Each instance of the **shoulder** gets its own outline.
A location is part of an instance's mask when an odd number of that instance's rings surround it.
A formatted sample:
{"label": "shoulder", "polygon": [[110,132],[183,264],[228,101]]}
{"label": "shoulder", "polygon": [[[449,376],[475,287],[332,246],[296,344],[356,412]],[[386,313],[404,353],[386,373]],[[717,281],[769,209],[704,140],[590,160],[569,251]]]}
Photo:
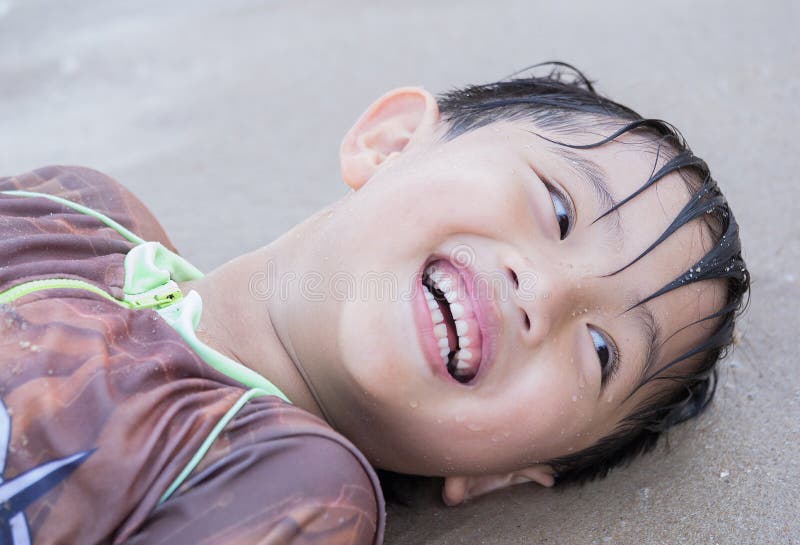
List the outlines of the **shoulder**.
{"label": "shoulder", "polygon": [[[324,492],[324,496],[332,498],[351,498],[355,507],[363,499],[371,507],[378,507],[374,501],[376,497],[382,497],[379,482],[374,470],[361,451],[342,435],[331,428],[326,422],[304,410],[271,396],[266,396],[252,401],[239,417],[244,422],[257,415],[260,422],[259,430],[251,435],[245,442],[251,441],[265,451],[281,453],[272,460],[288,467],[303,467],[303,473],[295,473],[289,478],[275,483],[287,488],[301,484],[311,493]],[[235,445],[243,442],[239,432],[232,429],[227,436]]]}
{"label": "shoulder", "polygon": [[[158,241],[174,251],[174,248],[160,224],[149,209],[132,193],[121,184],[108,175],[89,168],[77,166],[60,166],[56,165],[40,168],[20,175],[8,177],[0,177],[0,191],[23,191],[46,194],[64,199],[84,206],[111,218],[146,240]],[[52,207],[60,207],[55,203],[47,203]]]}
{"label": "shoulder", "polygon": [[[381,543],[385,516],[383,498],[377,475],[365,457],[352,443],[322,420],[304,410],[273,397],[266,396],[252,400],[236,417],[225,437],[232,450],[251,450],[260,462],[252,470],[253,477],[263,491],[268,488],[269,503],[276,508],[270,517],[271,531],[282,534],[290,529],[297,543],[314,543],[321,539],[326,543],[368,544]],[[258,423],[245,432],[240,425],[257,419]]]}
{"label": "shoulder", "polygon": [[382,542],[383,526],[385,517],[382,493],[373,469],[356,448],[332,430],[325,432],[318,430],[304,430],[287,436],[264,450],[270,453],[281,452],[260,459],[265,460],[262,471],[266,482],[275,487],[279,495],[274,497],[293,498],[292,505],[282,513],[271,531],[277,535],[291,534],[298,543],[315,542],[371,545]]}
{"label": "shoulder", "polygon": [[228,424],[202,462],[179,489],[153,513],[137,534],[142,543],[152,542],[167,534],[174,520],[186,513],[208,513],[208,502],[215,498],[226,498],[216,502],[213,516],[198,518],[190,531],[182,536],[186,543],[198,543],[205,536],[216,534],[214,543],[222,545],[256,543],[263,545],[276,543],[297,545],[316,543],[335,545],[373,545],[382,543],[385,516],[383,498],[375,472],[357,448],[321,420],[272,396],[252,400]]}

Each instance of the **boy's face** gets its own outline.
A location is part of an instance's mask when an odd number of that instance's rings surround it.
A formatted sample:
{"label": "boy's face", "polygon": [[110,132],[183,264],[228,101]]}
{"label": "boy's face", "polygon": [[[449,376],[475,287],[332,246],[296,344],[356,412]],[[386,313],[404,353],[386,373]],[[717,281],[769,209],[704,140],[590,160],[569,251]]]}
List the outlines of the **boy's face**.
{"label": "boy's face", "polygon": [[[646,373],[663,365],[709,333],[705,326],[695,326],[666,339],[680,328],[714,311],[723,295],[714,285],[694,284],[648,302],[646,310],[626,310],[682,273],[703,254],[704,234],[697,222],[684,227],[640,261],[618,275],[604,276],[630,263],[661,234],[688,200],[689,193],[680,177],[672,174],[607,218],[592,222],[610,207],[565,150],[532,135],[530,124],[503,122],[478,129],[444,143],[434,131],[418,133],[404,151],[379,164],[365,185],[310,222],[307,269],[323,276],[320,284],[333,292],[321,302],[308,296],[292,312],[299,361],[326,361],[325,365],[309,366],[309,374],[332,423],[366,453],[376,466],[402,472],[430,475],[481,474],[514,470],[581,450],[612,432],[617,424],[660,384],[646,386],[629,398]],[[653,170],[654,155],[629,136],[627,143],[614,143],[574,154],[594,162],[613,199],[620,201],[641,186]],[[433,263],[455,287],[455,299],[446,303],[451,314],[460,315],[468,330],[459,336],[443,312],[447,340],[442,342],[435,326],[442,301],[430,307],[422,285],[432,283],[423,273]],[[446,341],[448,349],[473,350],[460,372],[449,355],[450,372],[439,351]],[[599,133],[553,138],[586,144],[601,137]],[[601,384],[604,369],[617,359],[616,370]],[[575,210],[567,227],[561,205]],[[656,366],[648,371],[643,366],[653,350]],[[373,139],[384,143],[392,138],[378,135]],[[369,147],[370,136],[360,140]]]}

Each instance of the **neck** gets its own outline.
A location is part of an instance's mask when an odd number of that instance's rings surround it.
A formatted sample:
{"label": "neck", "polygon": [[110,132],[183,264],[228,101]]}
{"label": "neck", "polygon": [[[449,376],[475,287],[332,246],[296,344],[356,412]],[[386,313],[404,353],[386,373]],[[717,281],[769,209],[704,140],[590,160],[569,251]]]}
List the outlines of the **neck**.
{"label": "neck", "polygon": [[279,294],[267,294],[269,279],[274,277],[278,256],[271,245],[239,257],[223,265],[201,279],[185,283],[181,286],[184,294],[193,289],[199,293],[203,301],[203,313],[196,333],[201,340],[214,349],[254,370],[272,382],[297,406],[325,419],[324,411],[316,396],[312,386],[288,339],[281,339],[279,323],[287,302]]}

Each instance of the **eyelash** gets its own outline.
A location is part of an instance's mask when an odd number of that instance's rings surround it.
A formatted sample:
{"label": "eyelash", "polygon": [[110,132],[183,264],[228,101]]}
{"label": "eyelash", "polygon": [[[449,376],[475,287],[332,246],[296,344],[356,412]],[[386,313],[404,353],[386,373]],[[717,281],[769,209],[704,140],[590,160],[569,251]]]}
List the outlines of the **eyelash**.
{"label": "eyelash", "polygon": [[560,191],[548,184],[548,188],[559,228],[560,232],[560,239],[563,240],[566,238],[574,224],[574,212],[572,208],[571,201]]}
{"label": "eyelash", "polygon": [[[589,328],[590,335],[601,366],[602,382],[604,384],[608,378],[617,368],[620,357],[620,351],[612,340],[604,333],[594,328]],[[606,351],[608,354],[608,358],[605,364],[602,362],[601,351]]]}

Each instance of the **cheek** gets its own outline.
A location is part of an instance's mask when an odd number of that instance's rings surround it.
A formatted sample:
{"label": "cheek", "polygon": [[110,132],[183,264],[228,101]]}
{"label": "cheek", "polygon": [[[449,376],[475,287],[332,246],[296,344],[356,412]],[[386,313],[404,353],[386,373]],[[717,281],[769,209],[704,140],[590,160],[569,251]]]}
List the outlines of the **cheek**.
{"label": "cheek", "polygon": [[396,234],[402,237],[405,232],[434,239],[457,233],[474,233],[494,237],[508,234],[510,229],[517,228],[530,215],[529,200],[521,180],[507,174],[508,167],[501,169],[492,163],[473,160],[443,164],[433,164],[424,169],[407,169],[400,172],[387,172],[385,177],[376,180],[370,196],[372,215],[385,232],[395,232],[387,227],[393,225],[402,228]]}
{"label": "cheek", "polygon": [[342,303],[337,339],[337,345],[345,370],[357,384],[364,395],[377,399],[389,405],[400,405],[403,401],[407,406],[411,401],[412,390],[410,380],[413,373],[422,371],[413,368],[416,340],[410,330],[410,319],[403,319],[402,314],[409,304],[396,301],[385,301],[381,303],[368,300],[356,300]]}
{"label": "cheek", "polygon": [[493,422],[506,433],[504,440],[515,455],[518,463],[521,455],[526,463],[538,462],[562,455],[579,448],[586,440],[588,431],[596,422],[596,392],[587,378],[582,378],[586,372],[568,358],[567,361],[555,363],[546,362],[530,363],[530,371],[505,387],[502,399],[494,403]]}
{"label": "cheek", "polygon": [[479,176],[474,178],[470,177],[450,186],[445,202],[451,203],[447,217],[452,231],[474,233],[499,241],[515,240],[517,233],[530,231],[531,220],[530,198],[523,188],[522,184],[507,180],[497,180],[487,179]]}

